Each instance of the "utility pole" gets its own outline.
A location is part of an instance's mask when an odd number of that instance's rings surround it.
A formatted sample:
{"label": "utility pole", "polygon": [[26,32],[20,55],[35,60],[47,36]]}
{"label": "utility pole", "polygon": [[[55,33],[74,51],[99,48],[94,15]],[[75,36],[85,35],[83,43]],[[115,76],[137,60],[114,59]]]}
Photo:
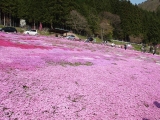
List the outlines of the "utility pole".
{"label": "utility pole", "polygon": [[34,22],[34,29],[36,29],[35,26],[35,19]]}
{"label": "utility pole", "polygon": [[104,40],[103,37],[104,30],[105,29],[101,28],[101,36],[102,42]]}
{"label": "utility pole", "polygon": [[0,12],[0,25],[1,23],[1,10]]}
{"label": "utility pole", "polygon": [[4,15],[4,27],[5,25],[5,13]]}

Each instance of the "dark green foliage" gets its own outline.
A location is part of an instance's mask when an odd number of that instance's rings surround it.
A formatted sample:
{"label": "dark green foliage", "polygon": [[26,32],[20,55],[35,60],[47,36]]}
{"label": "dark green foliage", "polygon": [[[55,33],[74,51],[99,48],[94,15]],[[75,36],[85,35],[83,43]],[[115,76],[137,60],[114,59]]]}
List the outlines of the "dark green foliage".
{"label": "dark green foliage", "polygon": [[[67,24],[67,20],[68,20],[70,15],[70,11],[74,10],[76,11],[85,18],[88,24],[88,28],[82,33],[86,32],[88,34],[96,34],[100,35],[101,27],[100,25],[104,19],[102,19],[101,13],[105,12],[109,12],[113,14],[112,18],[115,18],[113,17],[115,14],[115,17],[119,16],[119,22],[114,22],[114,20],[110,18],[107,18],[110,22],[113,29],[112,33],[114,38],[128,40],[129,42],[129,36],[138,37],[139,37],[143,38],[143,42],[148,43],[160,43],[160,7],[156,8],[156,12],[151,12],[143,10],[136,5],[132,5],[129,0],[0,0],[0,7],[1,13],[9,15],[12,15],[12,17],[21,19],[21,18],[25,19],[29,23],[40,23],[38,22],[44,23],[48,25],[52,28],[58,27],[61,26],[73,29],[73,27]],[[108,34],[103,35],[108,37]]]}

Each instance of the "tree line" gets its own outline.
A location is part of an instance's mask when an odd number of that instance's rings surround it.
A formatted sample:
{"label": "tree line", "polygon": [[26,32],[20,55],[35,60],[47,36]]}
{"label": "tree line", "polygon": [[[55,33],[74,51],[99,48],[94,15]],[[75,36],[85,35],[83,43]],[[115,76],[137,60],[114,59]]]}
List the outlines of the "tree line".
{"label": "tree line", "polygon": [[6,15],[11,18],[18,19],[24,19],[30,24],[36,24],[40,23],[44,24],[49,27],[52,28],[58,27],[72,30],[79,34],[91,35],[93,34],[98,36],[104,39],[108,39],[112,38],[122,40],[130,41],[130,37],[137,38],[135,37],[141,38],[141,41],[136,40],[132,42],[141,42],[151,44],[153,43],[156,44],[160,43],[160,9],[158,8],[156,12],[151,12],[143,10],[136,5],[131,4],[129,0],[0,0],[0,13]]}

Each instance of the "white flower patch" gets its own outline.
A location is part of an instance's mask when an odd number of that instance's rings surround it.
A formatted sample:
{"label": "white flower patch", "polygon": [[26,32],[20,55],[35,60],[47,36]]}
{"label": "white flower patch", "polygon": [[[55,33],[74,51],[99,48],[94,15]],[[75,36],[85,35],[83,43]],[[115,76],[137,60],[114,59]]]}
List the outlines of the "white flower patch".
{"label": "white flower patch", "polygon": [[156,61],[156,64],[160,65],[160,61]]}
{"label": "white flower patch", "polygon": [[13,60],[12,60],[8,58],[0,58],[0,62],[3,63],[12,63]]}
{"label": "white flower patch", "polygon": [[144,59],[148,57],[141,56],[140,58]]}
{"label": "white flower patch", "polygon": [[133,59],[139,61],[144,61],[141,59],[135,58],[137,59]]}
{"label": "white flower patch", "polygon": [[94,58],[86,57],[74,57],[76,56],[72,57],[72,59],[77,59],[90,60],[94,60]]}
{"label": "white flower patch", "polygon": [[111,57],[111,55],[103,55],[106,57]]}
{"label": "white flower patch", "polygon": [[[20,41],[17,43],[23,44],[28,44],[28,43],[24,41]],[[16,43],[18,42],[14,42]]]}
{"label": "white flower patch", "polygon": [[120,54],[115,54],[119,56],[124,56]]}
{"label": "white flower patch", "polygon": [[41,45],[48,46],[52,46],[52,44],[50,43],[44,43]]}
{"label": "white flower patch", "polygon": [[99,56],[95,56],[95,58],[102,58]]}

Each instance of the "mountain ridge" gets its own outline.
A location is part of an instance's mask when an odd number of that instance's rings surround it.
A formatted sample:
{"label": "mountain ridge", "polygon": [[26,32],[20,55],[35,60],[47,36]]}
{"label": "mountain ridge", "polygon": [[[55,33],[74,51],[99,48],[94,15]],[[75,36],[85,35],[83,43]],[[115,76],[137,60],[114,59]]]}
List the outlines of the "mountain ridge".
{"label": "mountain ridge", "polygon": [[138,4],[138,8],[139,7],[145,10],[150,11],[157,11],[157,10],[160,5],[160,0],[148,0],[144,2],[143,2],[140,4]]}

